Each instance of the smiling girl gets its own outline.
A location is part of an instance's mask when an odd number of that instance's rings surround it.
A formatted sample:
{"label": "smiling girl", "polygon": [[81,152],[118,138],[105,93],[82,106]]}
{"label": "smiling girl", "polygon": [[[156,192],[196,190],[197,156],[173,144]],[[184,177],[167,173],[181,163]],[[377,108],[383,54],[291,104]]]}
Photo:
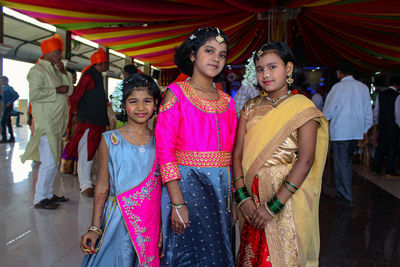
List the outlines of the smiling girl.
{"label": "smiling girl", "polygon": [[123,81],[121,93],[116,95],[121,95],[117,105],[117,109],[122,108],[126,124],[118,130],[108,131],[103,134],[99,150],[99,165],[98,178],[95,191],[92,224],[89,228],[87,233],[82,236],[80,246],[85,256],[82,266],[160,266],[159,255],[160,213],[161,181],[158,176],[154,137],[148,126],[148,121],[154,114],[160,99],[160,90],[151,77],[143,74],[137,74]]}
{"label": "smiling girl", "polygon": [[294,85],[301,70],[296,64],[292,53],[284,42],[265,43],[254,55],[258,86],[263,91],[262,95],[247,102],[240,113],[233,158],[233,169],[236,192],[235,196],[241,216],[244,220],[237,266],[318,266],[319,246],[318,210],[322,173],[327,153],[328,137],[327,121],[321,112],[304,95],[294,95],[289,91]]}
{"label": "smiling girl", "polygon": [[232,210],[230,165],[237,121],[235,113],[235,105],[231,97],[221,90],[216,89],[213,82],[217,81],[224,67],[228,51],[228,40],[223,31],[217,28],[202,28],[193,32],[176,51],[175,62],[181,72],[191,77],[188,81],[170,84],[160,110],[155,132],[162,179],[164,186],[162,196],[162,220],[164,235],[162,266],[233,266],[233,257],[231,247]]}

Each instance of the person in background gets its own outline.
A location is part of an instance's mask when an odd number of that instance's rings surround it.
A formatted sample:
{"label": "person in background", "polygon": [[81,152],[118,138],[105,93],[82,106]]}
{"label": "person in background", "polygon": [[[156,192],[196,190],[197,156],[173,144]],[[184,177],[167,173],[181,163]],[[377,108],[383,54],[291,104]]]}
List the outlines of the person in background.
{"label": "person in background", "polygon": [[75,88],[71,98],[71,105],[72,113],[77,115],[77,129],[73,136],[66,146],[65,150],[67,157],[78,157],[77,170],[81,194],[86,197],[94,197],[94,191],[91,179],[91,170],[95,153],[101,140],[101,135],[109,124],[107,109],[108,99],[104,88],[104,84],[102,72],[107,71],[109,66],[107,55],[101,47],[96,52],[91,55],[90,60],[91,64],[83,69],[82,75],[78,84]]}
{"label": "person in background", "polygon": [[322,111],[323,107],[323,98],[322,96],[324,91],[324,87],[320,86],[316,91],[314,95],[312,96],[311,100],[317,108],[321,111]]}
{"label": "person in background", "polygon": [[[14,101],[15,101],[19,98],[19,94],[7,83],[9,82],[8,77],[4,76],[1,77],[2,81],[3,93],[2,92],[3,110],[1,120],[1,128],[2,140],[0,140],[0,143],[14,143],[15,139],[11,122],[11,117],[13,110]],[[7,139],[6,126],[7,126],[10,137],[11,138]]]}
{"label": "person in background", "polygon": [[138,73],[138,71],[137,67],[132,64],[128,65],[126,65],[123,69],[123,78],[124,80],[132,76],[137,73]]}
{"label": "person in background", "polygon": [[400,82],[400,77],[393,76],[390,80],[388,89],[385,90],[379,93],[373,113],[374,120],[374,124],[377,124],[379,133],[378,134],[378,141],[373,162],[372,171],[375,176],[381,173],[381,166],[385,156],[386,156],[386,176],[390,178],[400,178],[400,175],[396,171],[396,156],[398,149],[398,144],[400,121],[399,123],[400,113],[400,100],[399,96]]}
{"label": "person in background", "polygon": [[371,101],[368,87],[364,84],[354,79],[353,74],[355,70],[353,64],[348,61],[343,61],[338,65],[337,76],[340,81],[334,85],[328,94],[323,108],[323,112],[330,123],[329,128],[333,155],[335,180],[337,192],[337,201],[341,204],[349,206],[354,206],[352,190],[352,157],[359,141],[368,139],[366,134],[373,123]]}
{"label": "person in background", "polygon": [[22,163],[29,159],[42,162],[39,168],[38,178],[35,189],[34,203],[34,207],[38,209],[57,209],[60,202],[68,201],[67,198],[53,194],[53,186],[62,152],[62,140],[68,121],[68,106],[67,97],[73,93],[72,77],[65,70],[61,61],[62,52],[64,48],[63,41],[59,35],[55,34],[54,36],[41,42],[41,49],[43,54],[36,64],[30,70],[27,77],[29,84],[29,101],[32,107],[32,113],[34,124],[34,131],[27,145],[24,153],[21,157]]}

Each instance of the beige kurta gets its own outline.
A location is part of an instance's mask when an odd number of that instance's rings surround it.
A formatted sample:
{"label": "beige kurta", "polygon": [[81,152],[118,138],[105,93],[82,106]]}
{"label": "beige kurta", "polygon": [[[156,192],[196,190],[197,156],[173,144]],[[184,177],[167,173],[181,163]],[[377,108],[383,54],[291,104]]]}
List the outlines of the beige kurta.
{"label": "beige kurta", "polygon": [[[59,72],[57,68],[48,61],[40,59],[38,63],[30,69],[27,77],[29,84],[29,99],[32,106],[32,114],[35,126],[35,130],[33,135],[27,144],[25,152],[21,157],[22,162],[30,160],[40,161],[38,146],[41,136],[47,135],[56,165],[60,159],[62,151],[62,137],[66,129],[69,117],[69,111],[67,97],[71,95],[73,91],[72,78],[69,74],[63,74]],[[67,85],[69,89],[67,94],[57,94],[56,88],[62,85]]]}

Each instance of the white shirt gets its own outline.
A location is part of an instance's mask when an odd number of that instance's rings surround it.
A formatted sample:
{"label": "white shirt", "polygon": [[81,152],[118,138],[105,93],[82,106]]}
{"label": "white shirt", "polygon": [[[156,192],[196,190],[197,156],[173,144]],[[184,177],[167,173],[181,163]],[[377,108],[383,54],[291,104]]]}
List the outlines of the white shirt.
{"label": "white shirt", "polygon": [[[400,100],[399,96],[396,98],[395,103],[395,120],[396,124],[400,127]],[[376,103],[373,112],[373,119],[374,125],[378,124],[379,116],[379,94],[376,99]],[[391,89],[396,91],[397,92],[396,88],[392,87],[388,87],[387,91],[388,90]]]}
{"label": "white shirt", "polygon": [[371,99],[370,98],[368,86],[356,80],[351,75],[345,77],[339,82],[334,85],[327,96],[323,110],[323,112],[328,120],[330,120],[330,140],[334,141],[357,140],[362,140],[364,133],[366,133],[373,124]]}
{"label": "white shirt", "polygon": [[312,96],[311,100],[318,109],[322,111],[323,107],[323,99],[321,95],[318,92],[316,93]]}

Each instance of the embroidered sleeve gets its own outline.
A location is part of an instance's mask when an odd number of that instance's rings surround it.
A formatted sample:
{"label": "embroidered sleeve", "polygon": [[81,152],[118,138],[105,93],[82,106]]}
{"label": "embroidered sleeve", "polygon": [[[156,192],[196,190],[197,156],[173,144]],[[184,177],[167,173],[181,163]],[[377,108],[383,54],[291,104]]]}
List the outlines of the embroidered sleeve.
{"label": "embroidered sleeve", "polygon": [[[175,101],[178,102],[159,114],[155,130],[156,145],[157,153],[159,161],[161,178],[164,184],[173,180],[181,179],[179,172],[175,153],[176,149],[178,135],[179,131],[180,113],[180,108],[179,101]],[[171,91],[167,91],[167,97],[170,101],[172,96],[176,97]]]}
{"label": "embroidered sleeve", "polygon": [[176,96],[172,94],[172,97],[166,102],[168,103],[164,103],[164,102],[161,104],[159,112],[160,112],[160,113],[168,110],[172,107],[173,107],[176,101],[177,101],[177,97]]}
{"label": "embroidered sleeve", "polygon": [[176,180],[180,180],[181,178],[179,171],[178,166],[176,162],[170,162],[166,164],[160,166],[160,171],[162,179],[163,184],[165,184],[171,181]]}

